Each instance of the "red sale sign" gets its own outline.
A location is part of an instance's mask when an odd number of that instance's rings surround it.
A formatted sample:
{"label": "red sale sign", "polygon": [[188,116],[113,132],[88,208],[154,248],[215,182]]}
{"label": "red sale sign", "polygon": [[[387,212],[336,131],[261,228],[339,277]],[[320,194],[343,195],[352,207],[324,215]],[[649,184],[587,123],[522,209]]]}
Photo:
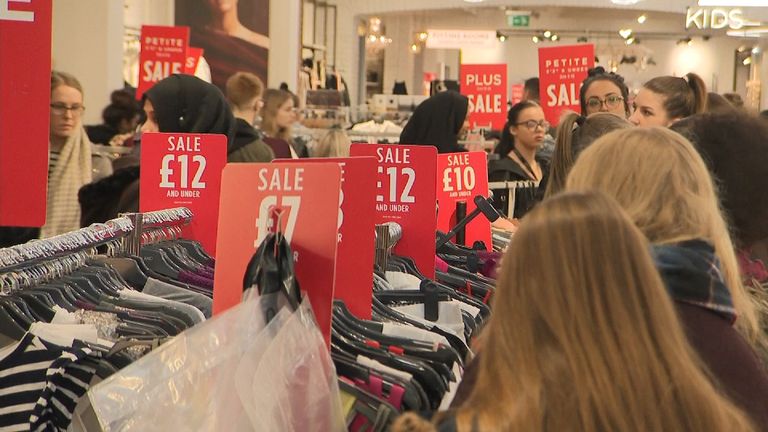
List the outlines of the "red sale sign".
{"label": "red sale sign", "polygon": [[183,236],[200,242],[206,251],[215,255],[216,245],[216,231],[219,214],[218,210],[221,186],[221,174],[226,162],[227,137],[223,135],[197,134],[145,133],[142,138],[140,192],[140,212],[146,212],[177,207],[187,207],[193,212],[194,218],[188,226],[184,227]]}
{"label": "red sale sign", "polygon": [[507,64],[478,65],[470,64],[461,64],[461,93],[469,98],[470,115],[469,120],[471,128],[482,128],[499,130],[504,127],[507,115]]}
{"label": "red sale sign", "polygon": [[437,149],[432,146],[388,145],[353,144],[350,152],[352,156],[375,156],[377,161],[376,223],[397,222],[403,229],[403,237],[397,244],[394,250],[396,254],[412,258],[423,275],[434,279],[435,269],[434,265],[437,221],[436,208],[436,169]]}
{"label": "red sale sign", "polygon": [[[372,157],[352,157],[350,158],[332,158],[302,159],[300,163],[337,163],[341,168],[341,188],[339,218],[339,229],[336,273],[335,278],[335,293],[334,298],[343,300],[351,312],[361,319],[372,319],[372,295],[375,246],[375,184],[376,160]],[[274,163],[298,163],[291,159],[276,159]]]}
{"label": "red sale sign", "polygon": [[239,303],[242,298],[243,279],[249,261],[269,232],[272,210],[281,208],[280,228],[294,253],[295,275],[303,292],[309,297],[319,326],[326,340],[330,342],[331,318],[337,250],[341,179],[341,170],[338,164],[330,163],[325,164],[315,163],[257,164],[228,164],[223,173],[214,292],[214,313],[219,313]]}
{"label": "red sale sign", "polygon": [[192,47],[187,47],[187,56],[184,73],[190,75],[194,75],[196,71],[200,61],[201,57],[203,56],[204,50],[200,48]]}
{"label": "red sale sign", "polygon": [[11,226],[41,226],[45,223],[47,186],[51,60],[52,0],[20,1],[0,0],[0,102],[0,184],[0,225]]}
{"label": "red sale sign", "polygon": [[554,125],[558,124],[562,112],[566,110],[580,112],[579,94],[583,80],[588,76],[588,70],[594,67],[594,45],[590,44],[562,46],[539,48],[539,69],[541,104],[548,121]]}
{"label": "red sale sign", "polygon": [[[475,210],[474,197],[479,195],[487,197],[489,192],[487,165],[487,157],[485,152],[465,152],[459,153],[438,154],[437,159],[437,191],[439,211],[438,216],[438,229],[447,232],[456,225],[456,206],[458,202],[465,202],[467,215]],[[491,229],[490,221],[481,214],[466,226],[465,244],[470,246],[476,241],[482,241],[489,250],[492,246]]]}
{"label": "red sale sign", "polygon": [[189,37],[189,27],[153,26],[142,26],[139,77],[139,83],[136,98],[141,99],[142,95],[157,82],[171,75],[184,73],[187,60],[187,53]]}

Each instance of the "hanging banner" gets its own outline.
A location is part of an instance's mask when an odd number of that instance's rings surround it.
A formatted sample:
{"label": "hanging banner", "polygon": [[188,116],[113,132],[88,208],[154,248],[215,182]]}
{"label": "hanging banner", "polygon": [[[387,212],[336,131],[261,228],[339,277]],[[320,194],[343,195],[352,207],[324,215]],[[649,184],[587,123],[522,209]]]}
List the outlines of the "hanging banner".
{"label": "hanging banner", "polygon": [[426,42],[426,47],[434,49],[476,49],[495,48],[499,42],[498,42],[495,31],[475,30],[442,30],[431,29],[427,30],[428,36]]}
{"label": "hanging banner", "polygon": [[[442,153],[437,156],[437,175],[438,217],[438,229],[447,232],[457,224],[456,207],[458,202],[464,202],[466,206],[466,215],[475,210],[474,198],[479,195],[488,197],[489,193],[487,162],[487,156],[485,152]],[[489,251],[492,247],[491,225],[487,218],[481,215],[476,218],[466,227],[465,244],[471,247],[475,241],[483,241]]]}
{"label": "hanging banner", "polygon": [[177,207],[187,207],[193,212],[194,217],[191,223],[183,228],[183,237],[200,241],[205,250],[214,256],[216,249],[216,237],[218,222],[222,171],[226,163],[227,136],[213,134],[145,133],[142,138],[140,189],[140,212],[147,212]]}
{"label": "hanging banner", "polygon": [[480,128],[494,130],[501,130],[506,122],[507,110],[507,64],[499,64],[478,65],[473,64],[462,64],[460,72],[461,76],[461,93],[468,97],[470,111],[469,120],[471,129]]}
{"label": "hanging banner", "polygon": [[219,314],[242,300],[243,280],[248,263],[266,236],[276,228],[271,213],[277,208],[282,209],[279,225],[294,253],[295,275],[302,291],[308,295],[317,321],[326,341],[330,341],[331,315],[336,267],[341,181],[341,169],[337,163],[311,163],[265,164],[238,163],[227,165],[223,172],[214,291],[214,314]]}
{"label": "hanging banner", "polygon": [[[343,300],[351,312],[359,318],[370,320],[372,313],[372,295],[375,248],[375,201],[376,187],[375,183],[376,159],[372,157],[352,157],[350,158],[333,158],[301,159],[301,163],[337,163],[341,168],[341,185],[340,206],[338,222],[339,228],[334,298]],[[293,159],[276,159],[274,163],[298,163]]]}
{"label": "hanging banner", "polygon": [[185,69],[184,73],[190,75],[194,75],[197,69],[200,62],[201,57],[203,56],[204,50],[199,48],[191,47],[187,47],[187,59],[185,65]]}
{"label": "hanging banner", "polygon": [[184,73],[187,60],[187,51],[189,43],[189,27],[157,26],[142,26],[141,33],[141,46],[139,68],[139,82],[136,94],[137,99],[141,100],[143,94],[157,82],[171,75]]}
{"label": "hanging banner", "polygon": [[437,218],[436,211],[436,171],[437,149],[432,146],[353,144],[349,153],[353,156],[375,156],[377,161],[376,224],[395,222],[401,225],[403,232],[403,238],[399,240],[394,250],[396,254],[412,258],[423,275],[433,279],[435,272],[435,251]]}
{"label": "hanging banner", "polygon": [[51,63],[52,0],[42,0],[31,2],[0,0],[0,102],[0,184],[0,226],[15,226],[38,227],[45,223],[46,211],[48,158]]}
{"label": "hanging banner", "polygon": [[590,44],[562,46],[539,48],[539,68],[541,104],[547,120],[554,125],[558,125],[561,113],[566,110],[580,112],[579,94],[583,80],[587,77],[589,69],[594,68],[594,45]]}

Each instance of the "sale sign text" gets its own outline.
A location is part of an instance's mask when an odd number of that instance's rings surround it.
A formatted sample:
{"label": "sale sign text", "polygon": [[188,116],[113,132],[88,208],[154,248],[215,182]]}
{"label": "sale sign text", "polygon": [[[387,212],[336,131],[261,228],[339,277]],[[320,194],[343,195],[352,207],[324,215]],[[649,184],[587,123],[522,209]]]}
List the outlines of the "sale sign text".
{"label": "sale sign text", "polygon": [[593,68],[595,58],[594,45],[587,44],[583,45],[539,48],[540,89],[542,104],[547,120],[552,124],[558,124],[560,116],[565,109],[580,112],[580,105],[579,96],[582,83],[587,76],[589,69]]}
{"label": "sale sign text", "polygon": [[462,64],[461,69],[461,93],[469,98],[469,121],[472,128],[480,127],[496,130],[502,129],[505,123],[507,114],[507,64],[483,65],[476,65]]}
{"label": "sale sign text", "polygon": [[[446,232],[453,228],[458,222],[456,215],[456,207],[458,202],[464,202],[467,207],[467,213],[471,213],[475,208],[474,199],[478,195],[487,197],[489,192],[487,168],[487,157],[485,152],[467,152],[457,153],[439,154],[437,158],[437,192],[439,208],[438,217],[438,229]],[[476,241],[483,241],[487,248],[492,247],[491,238],[491,229],[489,220],[481,215],[473,220],[466,228],[466,244],[470,246]]]}

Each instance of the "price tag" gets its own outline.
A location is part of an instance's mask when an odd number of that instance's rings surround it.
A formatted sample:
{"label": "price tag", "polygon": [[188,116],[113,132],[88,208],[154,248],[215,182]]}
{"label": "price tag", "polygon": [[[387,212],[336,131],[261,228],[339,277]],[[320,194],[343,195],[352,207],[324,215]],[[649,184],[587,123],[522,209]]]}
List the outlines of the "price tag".
{"label": "price tag", "polygon": [[173,74],[180,74],[185,73],[187,61],[187,51],[189,43],[189,27],[179,26],[142,26],[140,40],[139,81],[136,96],[140,101],[144,93],[159,81]]}
{"label": "price tag", "polygon": [[[338,221],[339,229],[337,259],[337,269],[335,277],[335,293],[334,298],[343,300],[352,313],[363,319],[371,319],[374,258],[375,254],[375,185],[376,159],[372,157],[301,159],[301,163],[337,163],[341,168],[341,182],[340,207]],[[290,159],[277,159],[273,163],[297,163]]]}
{"label": "price tag", "polygon": [[[465,152],[459,153],[438,154],[437,159],[437,190],[439,211],[438,216],[438,229],[447,232],[456,225],[456,203],[463,200],[467,205],[467,214],[475,210],[474,197],[480,195],[487,197],[489,193],[487,166],[487,157],[485,152]],[[466,244],[470,246],[476,241],[483,241],[488,248],[492,247],[491,229],[489,220],[481,214],[466,226]]]}
{"label": "price tag", "polygon": [[375,156],[377,161],[376,224],[390,221],[399,223],[403,229],[403,237],[396,246],[395,253],[413,258],[418,268],[426,277],[433,278],[435,273],[436,211],[436,167],[437,149],[432,146],[352,144],[351,156]]}
{"label": "price tag", "polygon": [[326,341],[330,341],[331,315],[336,267],[341,181],[341,168],[335,163],[309,163],[259,164],[241,163],[227,165],[223,173],[214,292],[214,314],[219,313],[239,303],[242,298],[243,278],[249,261],[267,234],[277,228],[272,213],[278,207],[282,210],[279,226],[294,251],[295,273],[301,288],[309,297],[318,323]]}
{"label": "price tag", "polygon": [[184,237],[199,241],[208,252],[215,255],[217,222],[222,170],[226,164],[227,137],[223,135],[199,134],[144,133],[142,140],[140,190],[140,212],[146,212],[177,207],[187,207],[195,214],[191,224],[185,227],[183,233]]}
{"label": "price tag", "polygon": [[39,227],[45,223],[46,215],[48,159],[51,63],[52,1],[15,1],[1,0],[0,5],[0,185],[0,226],[16,226]]}

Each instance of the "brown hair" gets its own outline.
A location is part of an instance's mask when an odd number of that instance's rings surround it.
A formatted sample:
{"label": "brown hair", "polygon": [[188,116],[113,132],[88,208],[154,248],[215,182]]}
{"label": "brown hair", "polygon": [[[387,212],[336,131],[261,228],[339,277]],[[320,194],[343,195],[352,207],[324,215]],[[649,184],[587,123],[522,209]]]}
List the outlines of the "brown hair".
{"label": "brown hair", "polygon": [[272,89],[267,89],[264,94],[264,104],[260,114],[262,118],[261,128],[264,133],[271,137],[283,139],[290,142],[291,136],[291,132],[290,128],[280,128],[276,125],[275,120],[278,111],[285,102],[293,98],[292,94],[284,90]]}
{"label": "brown hair", "polygon": [[633,125],[627,120],[613,113],[599,112],[586,117],[570,112],[563,116],[557,132],[556,141],[546,192],[546,197],[550,197],[564,189],[568,173],[573,165],[576,158],[582,151],[600,137],[613,130],[629,128]]}
{"label": "brown hair", "polygon": [[251,109],[254,107],[248,105],[254,98],[261,96],[264,91],[264,85],[260,78],[254,74],[247,72],[237,72],[226,81],[225,90],[227,99],[232,106],[242,110]]}
{"label": "brown hair", "polygon": [[51,76],[51,93],[58,87],[63,85],[74,88],[80,92],[84,96],[83,88],[79,80],[72,75],[68,73],[57,71],[52,71]]}
{"label": "brown hair", "polygon": [[655,244],[670,244],[693,239],[703,239],[712,243],[722,266],[725,282],[731,293],[734,305],[739,315],[735,327],[756,347],[762,347],[763,338],[757,306],[742,283],[733,244],[720,205],[713,180],[702,158],[690,142],[679,134],[665,128],[654,127],[618,130],[604,136],[583,152],[572,169],[567,181],[567,190],[600,190],[618,201],[649,240]]}
{"label": "brown hair", "polygon": [[328,133],[324,135],[317,144],[313,152],[313,157],[329,157],[333,158],[344,157],[349,157],[350,153],[351,140],[344,131],[338,128],[332,128]]}
{"label": "brown hair", "polygon": [[668,119],[679,119],[687,117],[694,114],[705,112],[707,107],[707,91],[705,83],[700,76],[694,73],[688,73],[684,77],[664,76],[656,77],[645,83],[644,88],[662,96],[665,98],[664,107],[667,112]]}
{"label": "brown hair", "polygon": [[[653,263],[644,236],[614,200],[595,192],[561,194],[537,206],[523,221],[504,258],[493,304],[494,312],[486,330],[488,338],[480,356],[477,381],[468,399],[456,411],[457,430],[582,431],[658,431],[704,430],[753,431],[747,416],[717,392],[687,341],[670,298]],[[551,262],[560,263],[557,271],[551,271]]]}

